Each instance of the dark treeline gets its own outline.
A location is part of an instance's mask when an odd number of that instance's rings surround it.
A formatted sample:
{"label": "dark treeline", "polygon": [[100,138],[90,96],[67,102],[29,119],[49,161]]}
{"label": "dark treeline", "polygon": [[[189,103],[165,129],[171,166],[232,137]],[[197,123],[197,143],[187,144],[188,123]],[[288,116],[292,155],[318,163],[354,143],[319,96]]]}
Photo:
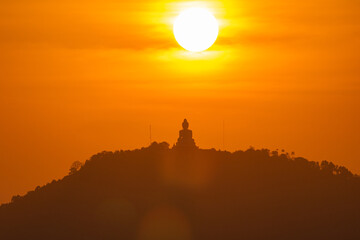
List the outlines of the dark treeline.
{"label": "dark treeline", "polygon": [[250,149],[233,153],[211,150],[194,149],[190,150],[170,149],[167,143],[153,143],[150,147],[132,151],[101,152],[83,164],[76,162],[71,167],[69,175],[58,181],[54,181],[42,187],[38,187],[24,196],[14,196],[10,204],[3,204],[0,208],[0,239],[69,240],[75,239],[98,240],[126,239],[149,240],[217,240],[246,239],[303,240],[360,239],[360,179],[345,168],[326,161],[319,163],[275,151]]}

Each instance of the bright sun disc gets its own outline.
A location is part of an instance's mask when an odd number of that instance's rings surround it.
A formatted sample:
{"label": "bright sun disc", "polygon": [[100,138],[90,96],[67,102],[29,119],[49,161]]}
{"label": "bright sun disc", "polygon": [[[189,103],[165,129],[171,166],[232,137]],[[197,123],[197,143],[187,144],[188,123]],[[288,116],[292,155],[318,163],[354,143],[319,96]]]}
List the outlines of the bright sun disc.
{"label": "bright sun disc", "polygon": [[217,38],[219,30],[218,23],[216,19],[210,12],[205,9],[199,8],[192,8],[182,11],[174,23],[173,30],[176,41],[185,49],[189,51],[196,52],[200,52],[205,50],[209,48],[213,45]]}

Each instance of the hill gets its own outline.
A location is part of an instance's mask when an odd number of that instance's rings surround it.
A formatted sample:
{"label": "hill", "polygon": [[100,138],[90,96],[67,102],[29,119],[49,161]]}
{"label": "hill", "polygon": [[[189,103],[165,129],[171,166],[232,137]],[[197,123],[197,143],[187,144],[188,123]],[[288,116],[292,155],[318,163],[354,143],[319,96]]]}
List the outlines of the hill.
{"label": "hill", "polygon": [[40,240],[105,239],[170,240],[269,239],[360,239],[360,179],[344,167],[340,167],[326,161],[318,163],[274,151],[249,149],[245,151],[229,152],[211,150],[174,148],[170,149],[167,143],[153,143],[150,147],[131,151],[102,152],[93,156],[79,169],[73,169],[69,175],[58,181],[54,181],[23,196],[14,197],[11,203],[2,205],[0,209],[0,239],[33,239]]}

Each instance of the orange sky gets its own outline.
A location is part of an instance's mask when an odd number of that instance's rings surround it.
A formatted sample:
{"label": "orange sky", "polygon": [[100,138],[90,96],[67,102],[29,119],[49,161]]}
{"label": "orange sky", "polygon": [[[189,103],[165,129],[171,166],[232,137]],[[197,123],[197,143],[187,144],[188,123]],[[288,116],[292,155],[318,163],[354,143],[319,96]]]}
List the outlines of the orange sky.
{"label": "orange sky", "polygon": [[[289,0],[215,1],[181,1],[66,0],[62,1],[46,0],[5,0],[0,3],[0,202],[8,202],[13,194],[21,194],[66,174],[72,162],[76,160],[84,161],[97,151],[140,148],[149,144],[149,124],[152,124],[153,140],[174,143],[184,117],[188,118],[197,144],[203,148],[222,148],[222,124],[225,120],[225,146],[227,150],[245,149],[251,145],[257,148],[284,149],[315,161],[330,160],[360,174],[360,154],[358,150],[360,141],[360,2],[353,0],[315,0],[293,1]],[[172,34],[172,21],[182,9],[193,5],[206,7],[212,11],[220,23],[220,37],[211,49],[200,54],[187,53],[178,46]]]}

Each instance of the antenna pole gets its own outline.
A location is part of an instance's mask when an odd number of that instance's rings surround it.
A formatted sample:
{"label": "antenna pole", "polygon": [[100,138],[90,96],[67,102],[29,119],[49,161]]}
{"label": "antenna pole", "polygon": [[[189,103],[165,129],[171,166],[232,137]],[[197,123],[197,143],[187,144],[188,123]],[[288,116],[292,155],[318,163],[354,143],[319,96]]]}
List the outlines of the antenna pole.
{"label": "antenna pole", "polygon": [[225,122],[223,119],[223,140],[222,138],[223,142],[223,150],[225,150]]}
{"label": "antenna pole", "polygon": [[150,146],[152,142],[152,134],[151,123],[149,127],[150,139]]}

